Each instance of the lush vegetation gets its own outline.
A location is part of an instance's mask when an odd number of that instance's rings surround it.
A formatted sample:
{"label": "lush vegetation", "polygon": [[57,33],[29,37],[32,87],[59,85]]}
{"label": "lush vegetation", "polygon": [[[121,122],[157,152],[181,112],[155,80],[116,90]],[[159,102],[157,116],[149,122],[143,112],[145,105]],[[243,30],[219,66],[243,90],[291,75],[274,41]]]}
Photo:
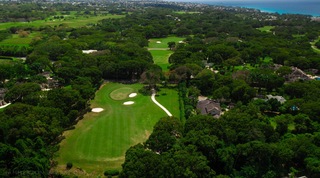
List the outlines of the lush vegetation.
{"label": "lush vegetation", "polygon": [[[320,177],[319,133],[320,99],[320,82],[309,77],[320,74],[319,40],[320,24],[309,16],[269,14],[249,10],[164,2],[155,3],[117,4],[81,3],[77,5],[69,3],[8,3],[0,7],[1,21],[7,24],[0,30],[0,104],[12,103],[0,111],[0,177],[42,177],[72,175],[79,176],[77,172],[92,172],[94,177],[101,175],[127,177],[240,177],[265,178],[291,176]],[[196,107],[200,94],[220,104],[222,114],[218,119],[208,115],[202,115]],[[164,111],[150,103],[151,88],[157,90],[157,100],[164,105],[173,113],[174,117],[164,117]],[[133,91],[139,91],[134,105],[126,106],[122,105],[128,93]],[[51,26],[28,26],[39,21],[50,21],[50,17],[60,22]],[[76,22],[75,26],[62,24],[67,17],[77,17],[69,22]],[[92,107],[100,107],[106,109],[100,113],[90,113]],[[91,26],[76,19],[91,19]],[[124,18],[108,18],[110,14],[117,14]],[[81,50],[98,50],[87,55]],[[160,51],[149,51],[151,47],[166,50]],[[12,40],[21,38],[23,43],[17,43]],[[114,81],[107,84],[100,88],[104,81]],[[27,57],[23,61],[13,57]],[[122,170],[117,169],[123,160]],[[267,95],[279,96],[270,99]],[[115,162],[107,165],[109,159]],[[18,27],[9,23],[19,23]]]}

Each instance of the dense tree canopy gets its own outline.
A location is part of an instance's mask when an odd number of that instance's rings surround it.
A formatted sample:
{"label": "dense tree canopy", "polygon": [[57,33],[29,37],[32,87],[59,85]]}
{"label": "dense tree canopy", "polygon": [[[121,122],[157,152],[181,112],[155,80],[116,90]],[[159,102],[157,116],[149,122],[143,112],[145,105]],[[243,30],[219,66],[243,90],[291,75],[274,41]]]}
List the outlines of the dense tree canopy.
{"label": "dense tree canopy", "polygon": [[[320,56],[313,47],[319,48],[319,22],[312,20],[310,16],[300,15],[262,13],[254,10],[216,7],[212,6],[171,3],[119,4],[98,2],[73,4],[69,3],[7,3],[0,8],[1,22],[28,21],[48,18],[63,19],[65,15],[72,13],[85,16],[99,13],[126,14],[124,18],[107,18],[96,23],[79,28],[71,28],[66,25],[31,27],[27,25],[13,26],[0,31],[0,42],[15,35],[26,38],[32,30],[40,34],[28,46],[0,45],[0,89],[6,93],[0,99],[12,104],[0,110],[0,177],[19,177],[22,170],[24,177],[48,177],[50,167],[56,164],[52,161],[63,131],[71,128],[90,108],[88,101],[94,97],[96,91],[104,80],[145,83],[156,89],[161,81],[164,85],[178,86],[181,114],[181,118],[169,117],[161,118],[146,142],[131,147],[126,153],[120,177],[247,177],[258,178],[284,177],[289,174],[298,176],[319,177],[320,143],[319,125],[320,107],[320,81],[301,78],[293,82],[288,80],[296,66],[311,75],[319,74],[320,66]],[[185,37],[184,43],[168,42],[168,46],[173,53],[169,58],[169,72],[163,73],[161,67],[154,63],[152,56],[147,47],[149,38],[162,38],[170,36]],[[198,95],[203,95],[218,103],[222,114],[218,120],[209,115],[201,115],[196,107]],[[98,51],[88,54],[81,52],[89,49]],[[27,57],[24,62],[11,57]],[[266,26],[272,29],[267,32],[262,29]],[[280,96],[284,98],[284,102],[277,100]],[[267,95],[278,96],[270,99]]]}

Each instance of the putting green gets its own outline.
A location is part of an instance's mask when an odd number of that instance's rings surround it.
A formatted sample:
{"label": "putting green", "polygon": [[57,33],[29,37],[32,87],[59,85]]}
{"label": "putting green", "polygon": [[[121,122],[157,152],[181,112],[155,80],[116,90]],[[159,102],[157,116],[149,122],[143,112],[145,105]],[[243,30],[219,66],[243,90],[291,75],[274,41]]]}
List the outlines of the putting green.
{"label": "putting green", "polygon": [[[80,169],[86,172],[85,176],[94,177],[101,176],[106,169],[121,169],[121,165],[124,161],[126,150],[135,144],[145,142],[148,137],[152,132],[153,127],[160,118],[167,116],[163,110],[153,103],[150,96],[145,96],[141,94],[129,99],[128,93],[137,92],[144,85],[138,84],[127,85],[116,83],[107,83],[97,91],[95,99],[91,103],[91,108],[101,108],[105,109],[101,113],[90,112],[85,114],[84,118],[77,123],[74,130],[64,132],[65,139],[60,143],[60,147],[56,161],[58,161],[58,165],[53,171],[64,173],[72,172],[81,177],[78,173]],[[170,89],[162,91],[167,94],[157,97],[160,103],[165,100],[170,101],[163,104],[173,115],[179,118],[179,111],[178,92]],[[67,162],[73,162],[73,167],[70,171],[65,169]],[[134,101],[133,105],[122,105],[128,101]],[[121,92],[121,96],[116,99],[125,98],[121,100],[113,99],[114,95],[119,97]],[[170,102],[170,105],[165,104]]]}
{"label": "putting green", "polygon": [[134,91],[134,89],[129,87],[123,87],[118,89],[117,89],[113,91],[110,93],[110,97],[115,100],[122,100],[126,99],[129,95],[130,94]]}

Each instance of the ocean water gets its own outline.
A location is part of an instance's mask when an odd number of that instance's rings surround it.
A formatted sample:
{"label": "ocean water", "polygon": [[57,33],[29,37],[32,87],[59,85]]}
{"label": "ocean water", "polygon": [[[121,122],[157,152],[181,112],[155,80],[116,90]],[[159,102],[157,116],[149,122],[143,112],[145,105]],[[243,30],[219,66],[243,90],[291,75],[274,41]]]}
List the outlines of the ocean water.
{"label": "ocean water", "polygon": [[227,0],[223,1],[223,0],[204,1],[190,0],[189,2],[201,3],[205,4],[223,6],[229,6],[242,7],[258,9],[264,12],[269,12],[283,14],[302,14],[314,16],[320,16],[320,0],[283,0],[273,1],[271,0],[267,1],[255,0],[257,1],[249,0],[241,0],[243,1],[237,0],[239,1]]}

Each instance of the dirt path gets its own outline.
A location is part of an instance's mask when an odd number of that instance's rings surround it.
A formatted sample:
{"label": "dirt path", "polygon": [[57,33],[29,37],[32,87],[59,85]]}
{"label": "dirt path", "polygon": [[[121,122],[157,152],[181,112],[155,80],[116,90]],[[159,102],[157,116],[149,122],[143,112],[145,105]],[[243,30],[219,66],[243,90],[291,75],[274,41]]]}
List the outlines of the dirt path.
{"label": "dirt path", "polygon": [[158,102],[156,101],[155,97],[156,93],[155,89],[152,89],[152,94],[151,98],[153,102],[157,105],[164,111],[165,111],[167,115],[171,117],[172,115],[167,109]]}

